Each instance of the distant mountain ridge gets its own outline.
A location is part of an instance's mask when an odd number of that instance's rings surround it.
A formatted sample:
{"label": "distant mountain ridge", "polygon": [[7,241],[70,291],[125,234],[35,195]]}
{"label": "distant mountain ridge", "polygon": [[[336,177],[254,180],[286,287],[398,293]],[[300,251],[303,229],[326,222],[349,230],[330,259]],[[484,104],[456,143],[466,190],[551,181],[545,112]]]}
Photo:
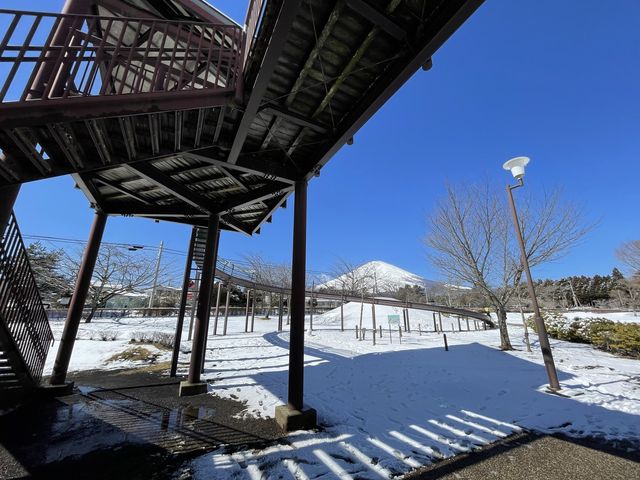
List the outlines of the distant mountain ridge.
{"label": "distant mountain ridge", "polygon": [[351,272],[346,273],[315,287],[319,289],[324,288],[334,290],[354,290],[356,285],[358,285],[358,290],[363,289],[369,293],[375,294],[393,291],[406,286],[417,286],[429,288],[440,285],[438,282],[426,279],[424,277],[383,261],[375,260],[366,263],[358,267]]}

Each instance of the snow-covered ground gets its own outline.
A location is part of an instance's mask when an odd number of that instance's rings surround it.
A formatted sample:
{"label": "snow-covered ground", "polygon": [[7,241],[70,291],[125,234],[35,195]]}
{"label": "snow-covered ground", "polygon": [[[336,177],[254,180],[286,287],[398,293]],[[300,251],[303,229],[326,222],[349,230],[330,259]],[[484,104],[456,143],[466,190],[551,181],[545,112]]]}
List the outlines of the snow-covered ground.
{"label": "snow-covered ground", "polygon": [[[457,319],[442,317],[450,348],[444,351],[442,334],[433,333],[433,318],[430,312],[410,311],[412,333],[403,335],[401,344],[396,325],[389,339],[388,315],[402,315],[399,308],[376,306],[376,320],[385,327],[383,336],[374,347],[371,336],[371,306],[364,305],[363,325],[369,327],[365,341],[357,341],[353,327],[359,322],[360,304],[349,304],[344,307],[346,331],[340,332],[339,308],[313,319],[314,330],[306,335],[305,400],[317,410],[322,432],[294,432],[285,442],[264,450],[249,450],[229,455],[222,449],[194,459],[188,465],[195,478],[316,478],[320,476],[347,478],[386,478],[461,452],[465,452],[524,428],[545,432],[562,432],[574,436],[593,435],[609,438],[640,439],[640,361],[615,357],[586,345],[551,340],[564,397],[546,393],[546,376],[534,332],[530,332],[534,353],[525,352],[520,314],[509,314],[509,329],[516,352],[500,352],[497,331],[476,330],[457,332]],[[210,393],[247,402],[244,415],[272,417],[276,406],[287,401],[288,332],[274,332],[278,318],[256,319],[256,332],[244,334],[244,317],[232,317],[229,322],[229,335],[209,338],[205,378],[210,382]],[[170,331],[176,319],[124,319],[117,322],[98,321],[80,327],[79,338],[87,338],[104,329],[119,331],[119,341],[78,340],[70,368],[104,368],[104,359],[125,348],[131,334],[142,329]],[[53,326],[57,339],[61,331],[61,323]],[[188,362],[188,355],[183,354],[180,362]],[[185,330],[184,349],[189,349]],[[123,367],[112,363],[107,368]]]}

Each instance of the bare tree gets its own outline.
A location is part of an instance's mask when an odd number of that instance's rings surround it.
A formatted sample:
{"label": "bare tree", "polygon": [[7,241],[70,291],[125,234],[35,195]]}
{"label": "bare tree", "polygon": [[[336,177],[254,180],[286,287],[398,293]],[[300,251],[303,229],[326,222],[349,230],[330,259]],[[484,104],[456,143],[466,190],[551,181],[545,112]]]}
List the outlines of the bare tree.
{"label": "bare tree", "polygon": [[628,276],[620,281],[617,289],[622,292],[627,296],[631,307],[636,315],[640,301],[640,240],[634,240],[622,244],[616,251],[616,256],[624,265],[628,271]]}
{"label": "bare tree", "polygon": [[[523,272],[516,241],[504,197],[487,183],[480,185],[447,186],[447,196],[442,199],[428,220],[429,229],[425,239],[431,261],[445,277],[474,287],[497,312],[502,349],[512,349],[507,329],[507,305],[521,282]],[[532,267],[561,257],[586,234],[589,228],[583,225],[581,212],[573,206],[562,203],[558,190],[535,201],[529,196],[519,201],[519,214],[529,262]]]}
{"label": "bare tree", "polygon": [[374,292],[379,289],[377,284],[378,280],[383,283],[383,279],[378,279],[373,265],[369,263],[359,266],[345,259],[339,258],[334,264],[331,272],[334,279],[328,282],[327,289],[337,291],[347,295],[363,295]]}
{"label": "bare tree", "polygon": [[[289,290],[291,282],[291,265],[284,263],[275,263],[267,262],[260,254],[252,253],[244,256],[244,260],[247,265],[247,272],[254,282],[269,285],[282,287]],[[266,309],[266,318],[269,318],[269,314],[273,303],[273,293],[266,293],[267,308]]]}
{"label": "bare tree", "polygon": [[640,274],[640,240],[634,240],[622,244],[616,251],[616,256],[630,271],[631,275]]}
{"label": "bare tree", "polygon": [[[154,280],[156,261],[139,252],[131,253],[121,247],[112,245],[103,245],[100,250],[94,270],[88,297],[89,311],[85,319],[86,324],[91,321],[97,309],[105,306],[108,301],[119,295],[130,293],[140,293],[145,288],[150,286]],[[161,267],[158,278],[160,284],[166,279],[166,272]],[[73,259],[69,269],[77,271],[79,259]]]}

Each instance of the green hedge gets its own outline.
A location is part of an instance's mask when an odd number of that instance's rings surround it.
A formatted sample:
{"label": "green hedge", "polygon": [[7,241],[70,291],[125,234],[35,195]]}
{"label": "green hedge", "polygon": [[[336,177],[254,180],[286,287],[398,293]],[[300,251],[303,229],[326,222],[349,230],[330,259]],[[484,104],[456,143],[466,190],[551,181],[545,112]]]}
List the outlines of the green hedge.
{"label": "green hedge", "polygon": [[[636,358],[640,358],[640,324],[614,322],[603,318],[575,318],[571,320],[558,313],[544,312],[543,316],[549,337],[567,341],[590,344],[599,349],[618,355]],[[535,330],[535,324],[532,317],[528,317],[528,325]]]}

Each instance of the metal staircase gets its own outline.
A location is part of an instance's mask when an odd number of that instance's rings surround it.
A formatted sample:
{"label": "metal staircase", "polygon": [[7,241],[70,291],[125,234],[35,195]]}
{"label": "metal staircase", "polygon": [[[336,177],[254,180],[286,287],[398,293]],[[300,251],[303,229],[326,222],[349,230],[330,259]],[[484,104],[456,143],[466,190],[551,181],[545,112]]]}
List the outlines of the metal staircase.
{"label": "metal staircase", "polygon": [[41,378],[48,351],[53,342],[53,337],[19,229],[13,213],[0,239],[0,408],[13,404],[29,391],[38,386]]}
{"label": "metal staircase", "polygon": [[0,17],[9,27],[0,38],[0,54],[3,64],[0,86],[0,148],[7,158],[0,162],[0,176],[8,183],[20,183],[40,178],[97,169],[211,144],[219,134],[221,110],[228,101],[238,94],[242,49],[242,29],[236,25],[219,25],[195,21],[171,21],[160,19],[13,11],[0,9]]}

